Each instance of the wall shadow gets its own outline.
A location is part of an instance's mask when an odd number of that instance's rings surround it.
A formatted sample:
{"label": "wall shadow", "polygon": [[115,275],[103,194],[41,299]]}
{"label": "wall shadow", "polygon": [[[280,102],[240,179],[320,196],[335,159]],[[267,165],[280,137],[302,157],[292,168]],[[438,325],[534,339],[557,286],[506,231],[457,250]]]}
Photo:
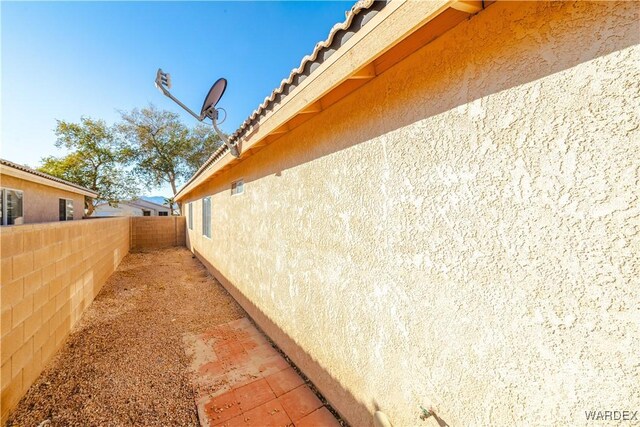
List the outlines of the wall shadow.
{"label": "wall shadow", "polygon": [[[314,358],[296,343],[295,339],[290,336],[277,325],[254,303],[241,292],[216,268],[198,251],[193,249],[194,255],[220,283],[247,313],[262,332],[270,338],[287,356],[314,385],[343,419],[347,421],[346,417],[339,409],[347,406],[354,412],[358,414],[354,424],[360,426],[372,424],[372,415],[370,409],[356,398],[350,391],[346,390],[332,374],[321,366]],[[348,418],[353,422],[354,416]]]}

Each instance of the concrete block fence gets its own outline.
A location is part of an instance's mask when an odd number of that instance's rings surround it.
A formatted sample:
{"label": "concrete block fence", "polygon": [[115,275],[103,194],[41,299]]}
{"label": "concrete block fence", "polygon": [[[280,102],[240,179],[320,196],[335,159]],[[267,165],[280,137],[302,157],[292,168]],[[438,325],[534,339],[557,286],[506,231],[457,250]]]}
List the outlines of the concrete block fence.
{"label": "concrete block fence", "polygon": [[159,218],[121,217],[65,222],[60,222],[4,227],[0,228],[0,241],[1,373],[1,423],[5,422],[10,412],[61,346],[77,322],[129,250],[184,245],[184,218],[169,217]]}
{"label": "concrete block fence", "polygon": [[185,217],[177,216],[171,217],[131,217],[131,249],[134,250],[156,248],[161,248],[175,246],[185,246],[186,233],[185,232]]}

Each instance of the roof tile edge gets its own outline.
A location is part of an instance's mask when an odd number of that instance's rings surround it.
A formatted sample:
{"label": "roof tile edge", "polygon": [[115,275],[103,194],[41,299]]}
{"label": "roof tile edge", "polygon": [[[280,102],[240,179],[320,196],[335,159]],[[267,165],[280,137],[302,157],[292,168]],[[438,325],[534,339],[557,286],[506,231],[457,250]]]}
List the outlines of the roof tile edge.
{"label": "roof tile edge", "polygon": [[[350,30],[355,20],[362,12],[371,11],[376,13],[383,9],[390,0],[359,0],[345,13],[345,21],[335,24],[330,31],[326,39],[317,43],[314,48],[311,54],[305,56],[298,67],[293,69],[287,78],[283,79],[279,87],[273,90],[271,94],[263,101],[229,138],[230,142],[234,143],[250,129],[252,125],[256,124],[266,110],[280,103],[282,99],[275,102],[277,96],[282,95],[287,86],[294,89],[297,85],[292,84],[296,77],[304,75],[304,69],[314,63],[318,63],[317,60],[321,52],[331,47],[338,32]],[[224,144],[219,147],[178,191],[176,197],[193,182],[198,177],[223,157],[228,151],[228,147]],[[366,22],[360,24],[364,26]],[[311,70],[307,75],[311,74]]]}
{"label": "roof tile edge", "polygon": [[0,159],[0,165],[12,168],[24,172],[32,174],[39,177],[49,179],[55,182],[61,183],[95,195],[94,197],[98,197],[98,193],[90,189],[60,178],[41,172],[23,165],[18,164],[4,159]]}

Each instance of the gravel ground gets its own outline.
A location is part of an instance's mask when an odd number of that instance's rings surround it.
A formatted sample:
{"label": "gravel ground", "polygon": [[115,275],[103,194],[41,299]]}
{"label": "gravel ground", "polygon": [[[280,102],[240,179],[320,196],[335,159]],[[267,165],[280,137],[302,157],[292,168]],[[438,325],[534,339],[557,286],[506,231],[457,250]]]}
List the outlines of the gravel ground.
{"label": "gravel ground", "polygon": [[197,414],[188,372],[189,361],[183,351],[183,333],[201,333],[213,326],[246,316],[245,312],[185,247],[160,250],[129,254],[110,278],[74,329],[63,347],[24,396],[8,421],[8,425],[37,426],[49,419],[45,425],[57,426],[198,425]]}

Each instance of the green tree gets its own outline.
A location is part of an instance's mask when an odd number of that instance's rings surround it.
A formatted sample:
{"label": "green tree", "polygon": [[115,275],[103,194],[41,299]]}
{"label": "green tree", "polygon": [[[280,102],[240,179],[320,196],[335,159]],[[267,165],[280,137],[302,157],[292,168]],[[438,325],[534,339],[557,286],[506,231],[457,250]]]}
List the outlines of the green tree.
{"label": "green tree", "polygon": [[123,140],[123,147],[129,161],[133,166],[133,170],[140,181],[151,187],[156,187],[165,182],[170,183],[174,196],[177,192],[177,183],[183,179],[189,176],[189,168],[185,159],[190,152],[191,142],[188,128],[180,122],[178,115],[173,112],[158,110],[151,104],[148,108],[134,109],[128,113],[122,113],[122,122],[117,126]]}
{"label": "green tree", "polygon": [[138,190],[134,179],[123,166],[122,162],[125,158],[116,140],[115,130],[103,121],[82,117],[80,123],[72,123],[64,121],[58,121],[55,133],[57,137],[56,147],[68,149],[69,154],[61,157],[49,156],[42,159],[42,164],[38,169],[43,172],[75,183],[88,188],[98,193],[98,198],[91,203],[86,198],[85,205],[90,216],[99,201],[107,201],[112,204],[125,199],[135,198]]}
{"label": "green tree", "polygon": [[222,141],[211,125],[199,124],[190,130],[190,143],[189,152],[185,158],[187,165],[189,174],[187,175],[191,176],[206,162],[212,153],[216,151],[223,143]]}
{"label": "green tree", "polygon": [[174,198],[172,197],[165,197],[164,200],[164,204],[165,204],[170,207],[171,215],[176,215],[178,211],[177,207],[177,203],[176,203]]}

